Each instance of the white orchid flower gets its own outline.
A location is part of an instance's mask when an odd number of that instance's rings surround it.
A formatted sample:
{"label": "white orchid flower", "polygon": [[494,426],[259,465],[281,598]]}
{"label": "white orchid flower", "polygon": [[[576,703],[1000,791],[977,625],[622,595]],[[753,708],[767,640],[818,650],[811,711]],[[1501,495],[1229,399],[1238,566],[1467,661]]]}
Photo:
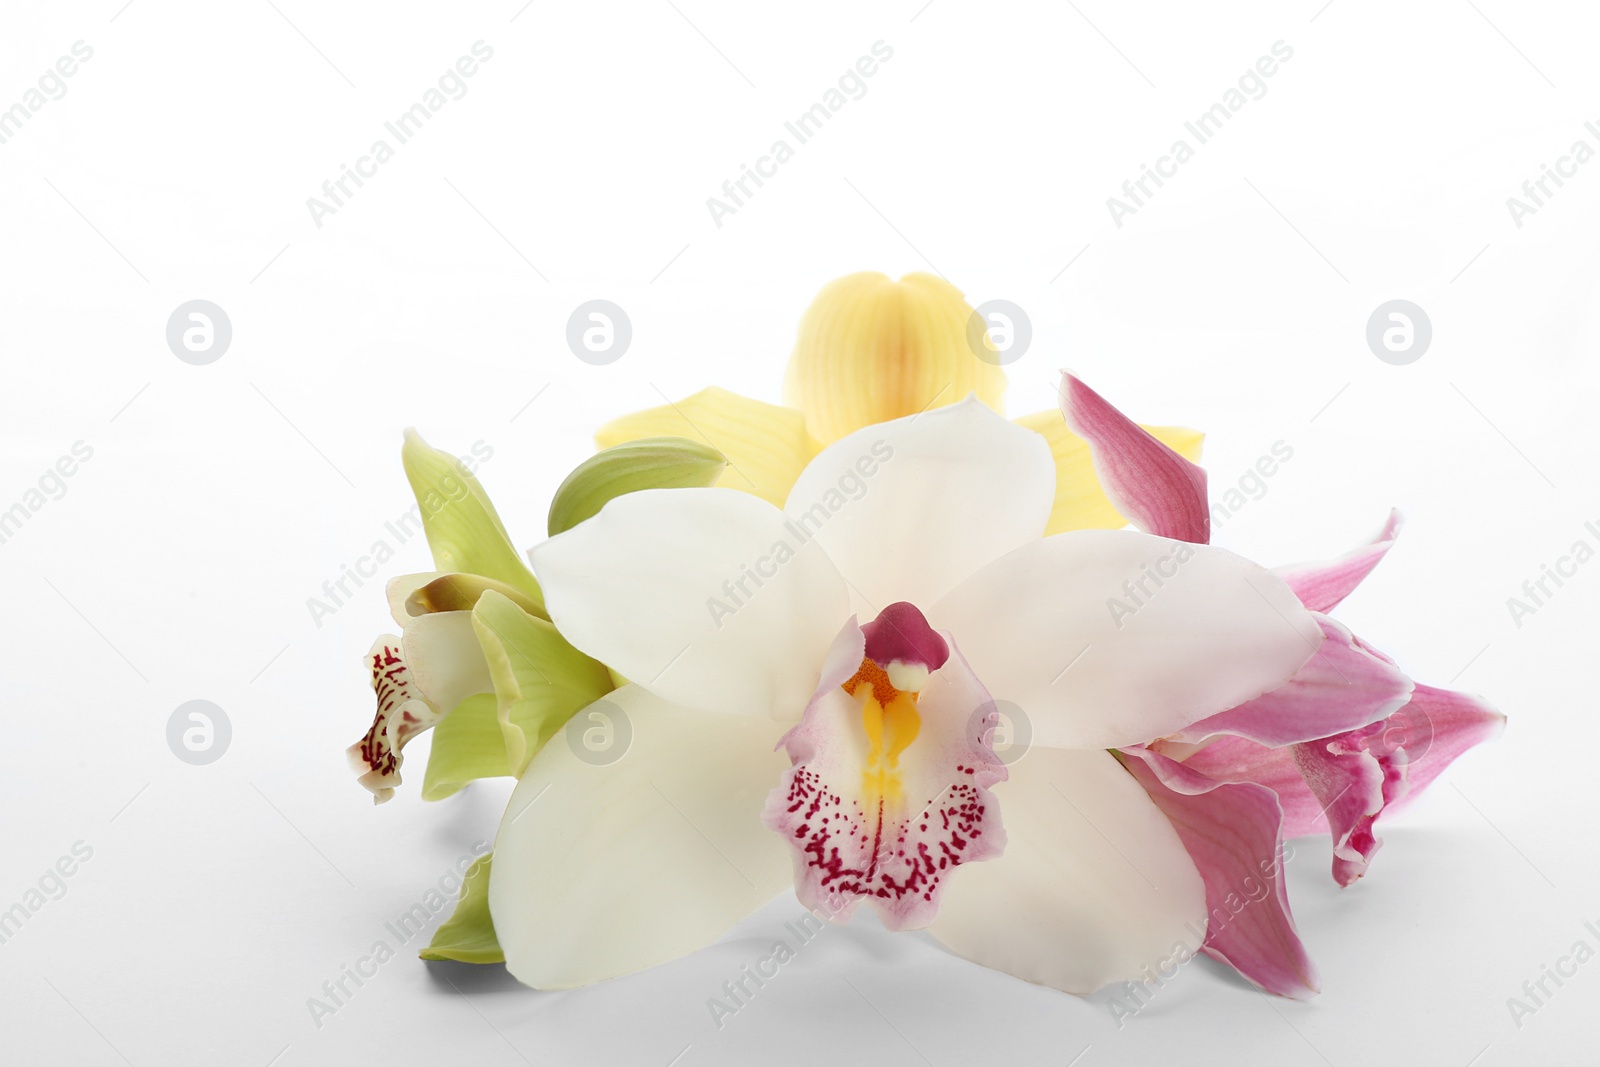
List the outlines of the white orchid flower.
{"label": "white orchid flower", "polygon": [[[1318,649],[1324,633],[1282,578],[1225,550],[1132,531],[1082,530],[1045,536],[1056,501],[1056,471],[1047,439],[969,400],[845,434],[808,462],[781,509],[755,495],[720,488],[649,490],[617,497],[592,518],[534,548],[529,555],[551,620],[572,645],[631,681],[604,699],[631,724],[631,746],[604,766],[558,738],[537,752],[522,775],[497,836],[487,896],[495,933],[511,973],[536,988],[568,988],[639,970],[701,949],[792,884],[803,905],[841,922],[863,901],[892,929],[923,928],[960,956],[1074,994],[1132,977],[1207,927],[1206,889],[1176,830],[1109,750],[1162,738],[1285,684]],[[1031,723],[1031,746],[1003,763],[991,744],[997,706]]]}

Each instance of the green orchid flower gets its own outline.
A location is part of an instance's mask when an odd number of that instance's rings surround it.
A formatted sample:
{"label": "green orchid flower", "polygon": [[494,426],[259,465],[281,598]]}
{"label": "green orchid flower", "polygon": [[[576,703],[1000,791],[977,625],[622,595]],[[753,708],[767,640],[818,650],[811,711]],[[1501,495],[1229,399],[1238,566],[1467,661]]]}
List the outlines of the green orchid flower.
{"label": "green orchid flower", "polygon": [[[424,529],[437,570],[395,577],[387,587],[389,609],[402,634],[381,634],[366,655],[377,706],[372,726],[347,752],[360,781],[379,803],[390,800],[401,781],[402,750],[412,739],[431,729],[436,732],[422,790],[424,800],[443,799],[477,778],[520,775],[534,755],[574,713],[616,688],[607,667],[573,648],[548,619],[540,586],[515,548],[483,486],[457,457],[429,446],[414,430],[406,431],[402,463],[420,508]],[[693,442],[660,437],[598,454],[576,470],[557,494],[550,519],[564,528],[599,510],[611,498],[636,489],[710,485],[727,465],[720,454]]]}

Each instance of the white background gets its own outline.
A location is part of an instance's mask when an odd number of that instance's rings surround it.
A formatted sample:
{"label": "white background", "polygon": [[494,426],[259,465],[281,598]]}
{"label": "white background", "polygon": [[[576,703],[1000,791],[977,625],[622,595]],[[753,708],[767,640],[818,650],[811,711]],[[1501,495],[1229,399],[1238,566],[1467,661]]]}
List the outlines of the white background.
{"label": "white background", "polygon": [[[1518,228],[1505,203],[1600,119],[1594,17],[1580,5],[1349,0],[1240,4],[733,4],[709,0],[349,5],[100,0],[7,5],[0,37],[0,107],[10,106],[79,39],[94,55],[0,151],[1,511],[81,439],[94,454],[1,550],[6,737],[0,748],[0,908],[10,907],[81,840],[94,854],[0,951],[0,1043],[12,1063],[135,1064],[886,1062],[1193,1063],[1570,1063],[1591,1057],[1600,963],[1589,962],[1519,1029],[1505,1003],[1600,921],[1593,790],[1596,561],[1517,627],[1505,602],[1597,521],[1594,328],[1600,162],[1590,163]],[[493,968],[421,964],[408,946],[319,1028],[306,1005],[496,824],[506,790],[496,782],[435,806],[418,801],[425,741],[414,747],[402,796],[379,810],[349,776],[341,750],[366,729],[372,703],[360,656],[387,621],[377,580],[316,626],[306,605],[411,505],[397,456],[403,426],[462,453],[480,439],[495,452],[480,474],[521,545],[541,537],[549,495],[606,418],[718,384],[775,402],[798,315],[822,283],[856,269],[942,271],[975,302],[1007,298],[1031,315],[1034,344],[1012,368],[1011,413],[1049,407],[1056,370],[1067,364],[1138,419],[1202,427],[1216,492],[1281,439],[1295,455],[1215,539],[1268,564],[1339,554],[1373,532],[1393,504],[1410,519],[1398,548],[1339,615],[1424,681],[1482,692],[1511,715],[1504,740],[1468,755],[1387,837],[1369,878],[1342,892],[1330,882],[1326,841],[1301,842],[1287,872],[1296,915],[1325,987],[1311,1004],[1270,1001],[1210,962],[1196,962],[1120,1030],[1102,997],[1079,1000],[965,964],[920,935],[890,936],[866,922],[826,932],[719,1031],[705,1004],[801,910],[781,900],[696,957],[586,991],[535,993]],[[1115,227],[1105,203],[1281,39],[1294,57],[1144,208]],[[495,50],[467,87],[319,229],[305,204],[480,39]],[[718,229],[704,204],[881,39],[894,56],[796,157]],[[628,310],[635,340],[615,365],[587,366],[563,342],[568,313],[597,296]],[[196,297],[221,304],[233,323],[232,347],[209,367],[180,363],[164,342],[168,314]],[[1394,297],[1426,308],[1435,339],[1418,363],[1391,367],[1366,348],[1366,317]],[[174,707],[199,697],[227,710],[232,747],[209,767],[179,762],[164,734]],[[385,571],[430,568],[419,537]]]}

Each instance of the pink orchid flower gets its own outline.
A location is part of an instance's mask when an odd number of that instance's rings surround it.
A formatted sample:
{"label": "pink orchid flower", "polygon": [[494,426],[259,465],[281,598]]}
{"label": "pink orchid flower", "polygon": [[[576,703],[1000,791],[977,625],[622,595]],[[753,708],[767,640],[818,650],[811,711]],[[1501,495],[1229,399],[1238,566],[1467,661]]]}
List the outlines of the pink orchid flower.
{"label": "pink orchid flower", "polygon": [[[1317,991],[1316,975],[1295,928],[1283,882],[1281,840],[1327,830],[1333,838],[1333,876],[1344,887],[1364,875],[1380,843],[1375,824],[1415,797],[1464,751],[1499,734],[1505,717],[1476,696],[1416,684],[1387,657],[1327,615],[1377,566],[1394,542],[1402,521],[1396,511],[1372,542],[1339,559],[1277,570],[1315,620],[1324,639],[1292,679],[1262,696],[1121,753],[1124,763],[1172,822],[1205,880],[1210,923],[1203,950],[1270,992],[1301,999]],[[1141,531],[1198,543],[1210,540],[1204,473],[1127,419],[1081,382],[1067,377],[1061,405],[1068,424],[1091,443],[1097,472],[1112,501]],[[1241,886],[1272,885],[1256,904],[1240,907]]]}

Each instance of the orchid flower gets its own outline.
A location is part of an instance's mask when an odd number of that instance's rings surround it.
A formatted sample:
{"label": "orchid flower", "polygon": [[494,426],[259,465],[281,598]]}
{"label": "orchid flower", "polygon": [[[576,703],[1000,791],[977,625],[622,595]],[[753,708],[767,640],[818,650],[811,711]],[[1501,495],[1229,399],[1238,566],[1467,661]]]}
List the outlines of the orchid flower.
{"label": "orchid flower", "polygon": [[[429,447],[415,431],[407,431],[401,458],[438,571],[395,577],[386,588],[390,611],[402,635],[381,634],[366,656],[378,708],[368,733],[348,750],[349,759],[377,803],[390,800],[399,782],[404,746],[425,731],[436,730],[422,792],[424,799],[442,799],[476,778],[519,775],[535,751],[578,710],[614,688],[607,668],[572,648],[549,621],[539,584],[518,554],[485,491],[461,459]],[[640,488],[710,484],[727,464],[723,457],[693,442],[660,439],[637,442],[592,458],[571,475],[551,500],[549,529],[562,531],[595,513],[612,496]]]}
{"label": "orchid flower", "polygon": [[[545,745],[522,773],[497,837],[486,900],[508,969],[530,986],[565,989],[637,970],[699,949],[792,884],[802,903],[842,922],[864,901],[890,929],[925,928],[957,954],[1026,979],[1080,994],[1137,974],[1181,944],[1196,947],[1207,925],[1207,884],[1174,824],[1109,750],[1169,736],[1290,684],[1327,638],[1285,580],[1230,552],[1167,534],[1085,529],[1046,536],[1057,497],[1057,470],[1046,439],[968,400],[845,433],[804,466],[781,510],[752,494],[718,488],[632,492],[529,552],[551,620],[572,645],[630,681],[603,700],[632,723],[632,746],[623,759],[597,767],[566,745]],[[1032,746],[1008,766],[994,753],[993,731],[998,707],[1018,708],[1031,724]],[[1146,591],[1129,618],[1105,607],[1132,587]],[[1119,502],[1137,513],[1148,504],[1126,476]]]}
{"label": "orchid flower", "polygon": [[[970,327],[976,315],[959,290],[939,276],[915,272],[895,281],[873,271],[844,276],[824,286],[803,317],[784,381],[788,406],[768,404],[713,387],[676,402],[621,417],[602,427],[595,438],[601,449],[658,434],[704,441],[730,460],[717,485],[751,493],[782,508],[801,472],[822,447],[864,427],[956,403],[969,395],[1001,413],[1006,378],[986,331],[979,335],[984,352],[974,350]],[[1057,473],[1055,496],[1045,533],[1092,528],[1118,529],[1127,524],[1094,477],[1087,443],[1066,426],[1059,411],[1052,409],[1016,418],[1017,424],[1041,434],[1049,445]],[[1151,434],[1192,461],[1198,458],[1203,437],[1197,431],[1173,427],[1146,427]]]}
{"label": "orchid flower", "polygon": [[[1329,829],[1334,843],[1333,874],[1343,887],[1363,875],[1379,843],[1374,823],[1428,786],[1459,754],[1500,732],[1505,718],[1478,697],[1416,684],[1395,662],[1327,615],[1372,571],[1396,541],[1401,519],[1395,512],[1373,541],[1338,560],[1278,569],[1323,637],[1315,652],[1286,685],[1118,754],[1171,820],[1205,880],[1209,923],[1202,951],[1231,964],[1259,987],[1281,995],[1303,998],[1317,991],[1316,975],[1295,928],[1282,878],[1281,840]],[[1068,376],[1061,401],[1065,420],[1090,441],[1097,472],[1121,507],[1141,530],[1201,543],[1210,540],[1205,483],[1192,466],[1128,420],[1082,383]],[[1239,896],[1264,881],[1272,886],[1254,906],[1240,907]]]}
{"label": "orchid flower", "polygon": [[[1327,830],[1333,839],[1333,877],[1343,887],[1363,876],[1382,841],[1376,834],[1376,822],[1403,809],[1469,748],[1499,735],[1506,717],[1476,695],[1415,684],[1404,687],[1405,699],[1386,714],[1363,722],[1336,711],[1337,690],[1330,688],[1297,712],[1302,721],[1315,722],[1315,737],[1303,739],[1226,717],[1213,724],[1213,740],[1185,756],[1186,766],[1216,780],[1256,782],[1273,789],[1283,807],[1285,836],[1303,836]],[[1356,588],[1394,544],[1402,522],[1396,511],[1371,542],[1339,560],[1278,570],[1310,610],[1329,612]],[[1388,656],[1340,628],[1355,663],[1366,669],[1350,676],[1405,678]]]}
{"label": "orchid flower", "polygon": [[[1283,877],[1283,838],[1329,829],[1339,884],[1361,877],[1380,843],[1375,828],[1504,721],[1479,698],[1423,686],[1329,615],[1390,549],[1399,521],[1344,559],[1269,571],[1213,545],[1194,432],[1138,426],[1069,374],[1057,409],[1008,423],[997,413],[1004,375],[967,343],[973,309],[942,279],[861,274],[830,284],[807,312],[789,369],[789,409],[715,390],[613,422],[598,435],[604,450],[572,474],[552,502],[548,538],[521,563],[483,490],[459,462],[409,436],[404,457],[438,571],[395,579],[388,594],[402,637],[380,637],[369,657],[379,710],[351,759],[379,801],[398,785],[401,747],[426,729],[436,730],[422,796],[434,800],[490,774],[519,778],[490,855],[473,868],[455,913],[423,955],[505,965],[536,988],[570,988],[638,970],[700,949],[789,886],[818,917],[847,922],[863,902],[890,930],[926,929],[958,955],[1074,994],[1144,977],[1204,950],[1272,994],[1308,997],[1318,981],[1293,921]],[[623,759],[592,760],[575,744],[546,744],[577,713],[629,727]],[[1032,744],[997,754],[993,734],[1002,714],[1029,727]]]}

